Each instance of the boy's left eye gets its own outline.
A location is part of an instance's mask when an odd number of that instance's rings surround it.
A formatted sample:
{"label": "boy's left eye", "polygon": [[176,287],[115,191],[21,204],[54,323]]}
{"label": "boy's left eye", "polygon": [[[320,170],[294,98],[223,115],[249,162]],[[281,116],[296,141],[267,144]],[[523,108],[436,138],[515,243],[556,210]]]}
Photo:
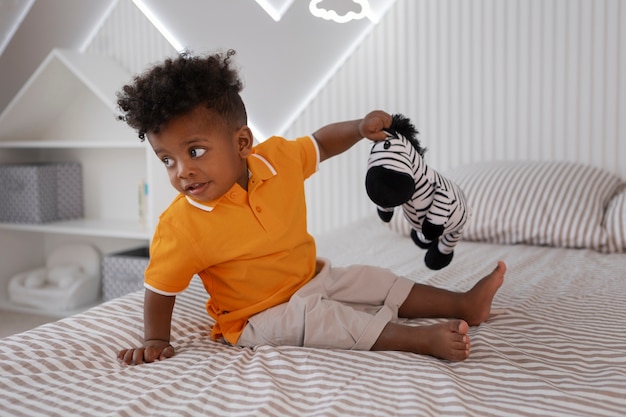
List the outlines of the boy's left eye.
{"label": "boy's left eye", "polygon": [[206,150],[201,148],[194,148],[190,150],[190,156],[194,158],[196,158],[200,157],[205,154]]}

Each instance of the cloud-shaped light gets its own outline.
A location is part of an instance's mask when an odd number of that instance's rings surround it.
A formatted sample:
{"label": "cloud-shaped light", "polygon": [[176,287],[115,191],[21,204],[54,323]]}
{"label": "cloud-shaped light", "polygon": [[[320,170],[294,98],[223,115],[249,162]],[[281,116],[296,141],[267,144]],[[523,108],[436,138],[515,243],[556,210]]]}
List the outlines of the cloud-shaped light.
{"label": "cloud-shaped light", "polygon": [[329,10],[323,9],[317,6],[324,0],[311,0],[309,4],[309,9],[311,14],[316,17],[334,21],[338,23],[345,23],[353,20],[357,20],[365,18],[369,18],[370,20],[375,21],[375,19],[372,19],[370,6],[369,5],[368,0],[353,0],[353,2],[361,7],[361,11],[357,13],[352,11],[340,16],[335,10]]}

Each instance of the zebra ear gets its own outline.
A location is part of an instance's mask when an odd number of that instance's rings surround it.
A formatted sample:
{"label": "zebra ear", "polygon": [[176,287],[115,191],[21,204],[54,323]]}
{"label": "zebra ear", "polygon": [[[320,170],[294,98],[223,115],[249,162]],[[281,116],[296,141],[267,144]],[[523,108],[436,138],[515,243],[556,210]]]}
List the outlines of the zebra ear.
{"label": "zebra ear", "polygon": [[423,157],[426,151],[426,148],[422,147],[417,137],[419,133],[408,117],[406,117],[402,114],[399,113],[392,115],[392,123],[389,129],[393,134],[396,138],[399,134],[400,135],[407,139],[415,148],[422,157]]}

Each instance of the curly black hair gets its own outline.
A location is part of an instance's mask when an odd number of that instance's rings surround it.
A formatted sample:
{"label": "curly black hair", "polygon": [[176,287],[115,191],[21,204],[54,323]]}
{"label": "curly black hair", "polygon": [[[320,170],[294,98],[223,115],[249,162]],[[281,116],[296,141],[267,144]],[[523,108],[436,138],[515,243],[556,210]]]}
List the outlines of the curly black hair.
{"label": "curly black hair", "polygon": [[247,124],[247,116],[244,104],[239,94],[243,87],[237,71],[231,67],[230,58],[235,54],[235,50],[228,50],[225,54],[217,53],[204,57],[194,56],[188,52],[181,53],[177,58],[167,58],[164,62],[153,67],[143,74],[134,77],[133,83],[124,86],[117,94],[118,99],[117,104],[122,113],[118,118],[136,130],[141,141],[145,140],[146,133],[151,132],[158,133],[163,125],[173,118],[186,114],[201,105],[217,113],[229,128],[235,129]]}

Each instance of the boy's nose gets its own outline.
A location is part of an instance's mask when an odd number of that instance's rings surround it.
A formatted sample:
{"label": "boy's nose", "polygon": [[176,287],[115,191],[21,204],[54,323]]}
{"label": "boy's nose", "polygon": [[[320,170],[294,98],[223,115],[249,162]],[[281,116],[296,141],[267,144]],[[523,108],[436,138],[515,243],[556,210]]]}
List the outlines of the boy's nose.
{"label": "boy's nose", "polygon": [[178,166],[178,170],[177,174],[179,178],[187,178],[193,176],[195,171],[192,163],[188,161],[186,162],[180,162]]}

